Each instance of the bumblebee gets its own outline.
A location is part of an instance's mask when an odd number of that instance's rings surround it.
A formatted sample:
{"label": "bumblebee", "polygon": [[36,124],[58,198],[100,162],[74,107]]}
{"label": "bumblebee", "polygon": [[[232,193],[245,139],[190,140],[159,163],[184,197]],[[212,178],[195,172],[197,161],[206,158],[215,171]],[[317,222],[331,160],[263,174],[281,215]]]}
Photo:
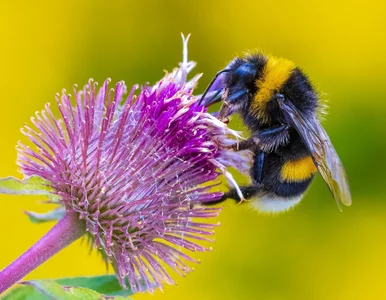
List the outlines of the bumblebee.
{"label": "bumblebee", "polygon": [[235,150],[250,149],[254,154],[254,160],[250,172],[252,185],[231,189],[220,200],[210,204],[221,202],[229,198],[240,202],[246,199],[250,201],[253,207],[262,212],[278,212],[287,210],[299,203],[317,171],[320,173],[340,208],[340,203],[351,206],[351,197],[347,178],[342,164],[326,132],[320,123],[318,112],[322,106],[317,93],[307,76],[290,60],[269,56],[258,52],[235,58],[225,69],[217,73],[200,99],[200,105],[208,106],[222,100],[222,105],[218,114],[218,118],[225,122],[232,113],[237,113],[242,117],[244,124],[251,130],[251,138],[231,146]]}

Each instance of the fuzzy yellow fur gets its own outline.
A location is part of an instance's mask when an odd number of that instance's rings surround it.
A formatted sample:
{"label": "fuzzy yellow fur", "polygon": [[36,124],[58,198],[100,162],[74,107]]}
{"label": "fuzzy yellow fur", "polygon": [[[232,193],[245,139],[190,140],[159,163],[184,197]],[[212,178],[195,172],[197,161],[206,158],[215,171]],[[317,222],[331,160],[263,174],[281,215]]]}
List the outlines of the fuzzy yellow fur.
{"label": "fuzzy yellow fur", "polygon": [[258,118],[264,122],[269,122],[269,117],[266,112],[266,105],[270,100],[274,94],[279,92],[280,88],[284,85],[290,76],[292,71],[295,67],[295,65],[292,61],[282,58],[278,58],[271,56],[269,56],[266,64],[263,70],[263,75],[261,79],[256,80],[255,84],[257,85],[258,91],[255,96],[252,102],[252,110],[256,116]]}
{"label": "fuzzy yellow fur", "polygon": [[317,170],[317,169],[311,157],[309,156],[297,160],[285,162],[281,170],[281,180],[288,182],[301,182],[306,180],[310,178]]}

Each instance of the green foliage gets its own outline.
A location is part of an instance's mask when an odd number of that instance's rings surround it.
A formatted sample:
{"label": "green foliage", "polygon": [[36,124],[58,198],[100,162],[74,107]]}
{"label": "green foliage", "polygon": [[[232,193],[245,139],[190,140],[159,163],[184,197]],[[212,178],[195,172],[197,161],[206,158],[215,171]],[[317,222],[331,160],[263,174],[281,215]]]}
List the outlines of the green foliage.
{"label": "green foliage", "polygon": [[55,209],[45,213],[40,213],[25,211],[25,212],[29,218],[29,220],[33,223],[42,223],[52,221],[57,221],[64,217],[64,216],[66,212],[65,208],[62,206]]}
{"label": "green foliage", "polygon": [[8,177],[0,179],[0,194],[21,195],[49,195],[50,189],[45,180],[37,176],[33,176],[20,180],[14,177]]}
{"label": "green foliage", "polygon": [[106,299],[113,300],[130,299],[126,297],[134,293],[130,289],[124,290],[119,284],[115,276],[113,275],[104,275],[106,276],[86,277],[81,277],[67,278],[55,280],[37,280],[25,282],[12,290],[6,295],[0,298],[2,300],[44,300],[53,299],[57,300],[78,299]]}

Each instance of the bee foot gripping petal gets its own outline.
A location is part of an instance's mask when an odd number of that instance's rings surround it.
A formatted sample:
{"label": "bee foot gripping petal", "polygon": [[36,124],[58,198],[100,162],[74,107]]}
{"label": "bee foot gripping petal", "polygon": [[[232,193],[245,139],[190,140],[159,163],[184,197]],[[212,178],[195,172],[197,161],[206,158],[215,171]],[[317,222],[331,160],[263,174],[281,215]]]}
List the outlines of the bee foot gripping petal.
{"label": "bee foot gripping petal", "polygon": [[217,161],[215,160],[211,160],[211,161],[222,173],[226,178],[228,182],[236,191],[240,199],[239,203],[240,203],[246,200],[244,197],[242,192],[239,186],[235,180],[232,175],[229,171],[227,171],[226,167]]}

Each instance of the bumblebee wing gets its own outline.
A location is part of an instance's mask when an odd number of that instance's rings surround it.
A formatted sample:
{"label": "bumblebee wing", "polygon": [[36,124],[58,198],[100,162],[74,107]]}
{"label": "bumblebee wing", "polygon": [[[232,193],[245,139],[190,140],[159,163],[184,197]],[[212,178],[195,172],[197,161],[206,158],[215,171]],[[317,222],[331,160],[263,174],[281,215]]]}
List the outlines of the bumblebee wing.
{"label": "bumblebee wing", "polygon": [[340,209],[340,202],[347,206],[351,205],[352,202],[347,177],[344,168],[326,132],[316,117],[310,118],[305,118],[301,112],[290,102],[283,99],[279,99],[278,102],[287,120],[297,131],[303,140],[310,153],[317,168],[330,190]]}

